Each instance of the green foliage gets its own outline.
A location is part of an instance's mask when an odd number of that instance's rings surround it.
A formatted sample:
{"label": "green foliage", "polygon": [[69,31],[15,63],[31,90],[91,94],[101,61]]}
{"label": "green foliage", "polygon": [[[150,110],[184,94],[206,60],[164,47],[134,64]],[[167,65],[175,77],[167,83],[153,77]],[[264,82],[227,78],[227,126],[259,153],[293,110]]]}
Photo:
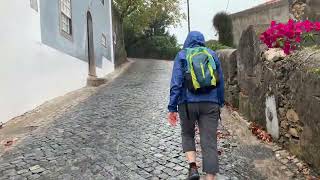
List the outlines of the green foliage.
{"label": "green foliage", "polygon": [[[168,27],[177,25],[184,16],[184,14],[180,12],[180,5],[179,7],[180,0],[153,0],[151,1],[143,1],[143,6],[139,5],[137,6],[137,10],[131,12],[125,16],[123,21],[124,25],[125,43],[127,52],[129,57],[152,58],[171,59],[179,49],[178,48],[177,41],[175,37],[168,34],[167,31]],[[125,9],[127,4],[123,3],[120,8]],[[121,2],[125,1],[129,2],[131,0],[122,0]],[[116,1],[121,1],[119,0],[113,0]]]}
{"label": "green foliage", "polygon": [[177,41],[175,37],[168,34],[165,30],[170,26],[176,26],[185,15],[180,10],[180,0],[113,0],[113,4],[120,15],[120,20],[124,26],[124,34],[125,44],[128,55],[132,57],[153,58],[161,58],[168,59],[173,57],[178,50]]}
{"label": "green foliage", "polygon": [[178,46],[177,45],[177,41],[175,37],[168,34],[164,34],[166,35],[157,36],[145,37],[139,37],[135,43],[131,45],[127,48],[128,56],[132,57],[141,58],[145,58],[166,59],[173,59],[178,51],[180,50]]}
{"label": "green foliage", "polygon": [[120,20],[122,21],[127,17],[133,13],[138,11],[142,9],[143,9],[144,0],[113,0],[112,2],[118,12],[119,12],[120,16]]}
{"label": "green foliage", "polygon": [[231,47],[233,46],[233,36],[232,32],[233,28],[232,21],[231,17],[226,13],[224,12],[220,12],[215,15],[213,19],[213,25],[217,31],[219,35],[219,42],[222,44],[224,44]]}
{"label": "green foliage", "polygon": [[215,51],[221,49],[227,49],[231,48],[227,46],[222,44],[215,40],[210,40],[206,42],[206,46],[211,49]]}
{"label": "green foliage", "polygon": [[166,19],[166,23],[174,26],[180,23],[180,19],[185,17],[184,13],[181,13],[180,4],[180,0],[113,0],[113,4],[117,11],[119,12],[121,21],[134,26],[135,30],[142,30],[161,15],[166,14],[167,18]]}
{"label": "green foliage", "polygon": [[320,75],[320,68],[315,68],[311,70],[312,73]]}

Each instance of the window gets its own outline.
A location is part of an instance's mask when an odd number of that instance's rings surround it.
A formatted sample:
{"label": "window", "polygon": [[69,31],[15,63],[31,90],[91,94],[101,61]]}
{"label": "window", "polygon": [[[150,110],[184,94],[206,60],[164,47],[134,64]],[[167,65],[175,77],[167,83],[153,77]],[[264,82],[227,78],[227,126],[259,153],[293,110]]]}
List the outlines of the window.
{"label": "window", "polygon": [[105,47],[107,47],[107,42],[106,37],[103,33],[102,36],[102,45]]}
{"label": "window", "polygon": [[101,2],[104,6],[104,0],[101,0]]}
{"label": "window", "polygon": [[71,6],[71,0],[60,0],[60,27],[62,34],[68,36],[66,37],[71,38],[72,36],[72,23]]}

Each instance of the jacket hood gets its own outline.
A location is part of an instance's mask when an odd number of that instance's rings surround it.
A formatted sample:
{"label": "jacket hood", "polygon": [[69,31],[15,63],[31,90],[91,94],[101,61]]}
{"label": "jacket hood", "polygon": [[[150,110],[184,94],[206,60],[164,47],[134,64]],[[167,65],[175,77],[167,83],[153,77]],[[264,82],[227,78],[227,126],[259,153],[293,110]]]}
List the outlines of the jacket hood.
{"label": "jacket hood", "polygon": [[192,48],[198,46],[205,46],[205,40],[204,36],[201,32],[195,31],[193,31],[189,33],[185,41],[183,48]]}

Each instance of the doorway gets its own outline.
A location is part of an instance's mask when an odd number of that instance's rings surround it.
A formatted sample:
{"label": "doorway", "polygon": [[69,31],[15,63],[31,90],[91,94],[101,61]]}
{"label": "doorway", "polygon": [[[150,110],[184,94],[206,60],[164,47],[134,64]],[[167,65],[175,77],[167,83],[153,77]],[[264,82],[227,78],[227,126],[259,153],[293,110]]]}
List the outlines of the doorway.
{"label": "doorway", "polygon": [[89,71],[89,77],[96,77],[96,65],[94,51],[94,47],[93,32],[93,28],[92,17],[90,12],[87,12],[87,35],[88,49],[88,53]]}

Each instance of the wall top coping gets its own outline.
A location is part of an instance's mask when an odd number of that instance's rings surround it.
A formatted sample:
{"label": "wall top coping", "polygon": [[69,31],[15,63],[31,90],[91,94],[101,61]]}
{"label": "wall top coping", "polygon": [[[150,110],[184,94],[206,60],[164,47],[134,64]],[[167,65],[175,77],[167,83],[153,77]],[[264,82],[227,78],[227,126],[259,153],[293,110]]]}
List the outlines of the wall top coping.
{"label": "wall top coping", "polygon": [[246,10],[235,13],[230,15],[232,19],[240,16],[248,16],[250,14],[255,13],[272,8],[279,7],[286,5],[288,8],[289,10],[289,4],[288,0],[275,0],[262,4],[259,5]]}

